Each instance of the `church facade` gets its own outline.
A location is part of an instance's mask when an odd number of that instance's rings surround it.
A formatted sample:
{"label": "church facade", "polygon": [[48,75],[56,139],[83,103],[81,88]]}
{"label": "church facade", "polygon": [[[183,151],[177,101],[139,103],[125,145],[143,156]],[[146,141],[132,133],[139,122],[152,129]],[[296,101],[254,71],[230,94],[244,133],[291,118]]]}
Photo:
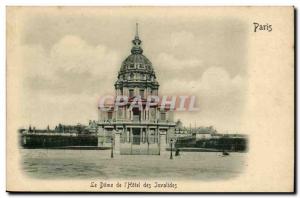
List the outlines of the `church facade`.
{"label": "church facade", "polygon": [[[121,154],[135,154],[134,151],[138,154],[158,154],[167,147],[174,136],[175,123],[174,120],[173,109],[163,106],[159,103],[149,106],[149,100],[159,96],[159,86],[153,66],[150,60],[143,54],[143,50],[141,46],[142,41],[140,40],[137,26],[136,30],[136,34],[132,42],[131,54],[122,62],[121,67],[118,73],[116,81],[114,85],[115,89],[115,95],[113,104],[109,106],[105,111],[101,108],[98,108],[99,117],[98,120],[98,138],[99,136],[98,146],[105,146],[113,141],[116,149],[120,151]],[[128,102],[121,105],[120,100],[116,109],[117,98],[127,97]],[[132,105],[137,101],[138,105]]]}

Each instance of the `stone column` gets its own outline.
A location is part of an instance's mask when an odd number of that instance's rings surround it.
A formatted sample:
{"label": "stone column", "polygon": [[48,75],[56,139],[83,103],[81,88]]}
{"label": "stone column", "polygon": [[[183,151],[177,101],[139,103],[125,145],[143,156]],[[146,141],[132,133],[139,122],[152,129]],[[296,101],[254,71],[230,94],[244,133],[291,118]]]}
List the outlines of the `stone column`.
{"label": "stone column", "polygon": [[126,107],[124,106],[122,109],[122,120],[126,120],[126,116],[125,111],[126,111]]}
{"label": "stone column", "polygon": [[128,89],[124,87],[123,88],[123,95],[128,97]]}
{"label": "stone column", "polygon": [[127,127],[126,129],[126,143],[130,142],[130,131],[127,130]]}
{"label": "stone column", "polygon": [[130,128],[130,131],[129,138],[130,136],[129,140],[131,144],[133,139],[132,128]]}
{"label": "stone column", "polygon": [[155,131],[155,143],[158,143],[158,128],[156,128]]}
{"label": "stone column", "polygon": [[[118,114],[119,109],[116,111],[116,109],[113,110],[113,113],[115,116],[114,117],[115,120],[117,121],[119,116]],[[119,108],[119,107],[118,107]]]}
{"label": "stone column", "polygon": [[164,134],[160,134],[160,152],[166,152],[166,147],[167,149],[168,145],[166,142],[167,140],[166,139],[166,135]]}
{"label": "stone column", "polygon": [[132,145],[133,139],[132,128],[130,128],[130,154],[132,154]]}
{"label": "stone column", "polygon": [[141,119],[139,120],[143,121],[144,119],[144,110],[143,109],[139,112],[142,112],[140,113]]}
{"label": "stone column", "polygon": [[150,134],[149,130],[150,131],[149,127],[147,127],[146,132],[146,138],[147,150],[147,154],[149,154],[149,132]]}
{"label": "stone column", "polygon": [[129,115],[130,117],[130,113],[129,108],[126,108],[126,110],[125,115],[126,113],[125,117],[126,121],[130,120]]}
{"label": "stone column", "polygon": [[143,136],[143,128],[140,128],[140,143],[141,145],[143,138],[142,140]]}
{"label": "stone column", "polygon": [[115,134],[114,140],[114,144],[115,148],[114,150],[116,154],[120,154],[120,133],[118,130]]}

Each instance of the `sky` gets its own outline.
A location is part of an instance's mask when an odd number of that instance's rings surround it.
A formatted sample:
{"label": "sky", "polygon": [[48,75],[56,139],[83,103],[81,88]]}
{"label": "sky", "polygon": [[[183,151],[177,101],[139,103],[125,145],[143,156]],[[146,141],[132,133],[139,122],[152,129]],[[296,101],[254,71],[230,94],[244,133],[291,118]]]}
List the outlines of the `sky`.
{"label": "sky", "polygon": [[131,42],[135,33],[135,23],[139,22],[139,35],[142,42],[143,53],[152,63],[160,86],[159,95],[195,95],[199,112],[185,112],[175,113],[175,120],[179,119],[187,126],[208,126],[213,125],[219,132],[234,131],[240,132],[240,121],[246,101],[247,83],[247,30],[245,24],[237,18],[217,15],[215,18],[213,13],[198,13],[174,12],[170,10],[150,9],[141,11],[137,7],[125,11],[120,8],[109,9],[99,8],[45,8],[41,9],[37,7],[26,13],[18,24],[21,35],[18,41],[19,58],[22,64],[21,91],[20,101],[22,101],[21,113],[24,118],[23,128],[30,124],[44,129],[48,124],[52,127],[59,123],[68,124],[74,124],[78,123],[87,124],[89,120],[97,120],[97,104],[99,97],[108,94],[114,94],[114,83],[117,79],[117,73],[121,66],[122,61],[130,54]]}

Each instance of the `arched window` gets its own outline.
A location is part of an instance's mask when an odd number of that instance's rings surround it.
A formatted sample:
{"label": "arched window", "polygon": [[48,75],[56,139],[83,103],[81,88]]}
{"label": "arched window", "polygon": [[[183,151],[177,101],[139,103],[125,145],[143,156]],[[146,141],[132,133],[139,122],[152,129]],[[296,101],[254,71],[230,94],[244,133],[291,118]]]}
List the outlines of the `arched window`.
{"label": "arched window", "polygon": [[134,89],[130,89],[129,92],[129,96],[130,98],[134,97]]}
{"label": "arched window", "polygon": [[144,98],[144,89],[140,89],[140,94],[141,98]]}

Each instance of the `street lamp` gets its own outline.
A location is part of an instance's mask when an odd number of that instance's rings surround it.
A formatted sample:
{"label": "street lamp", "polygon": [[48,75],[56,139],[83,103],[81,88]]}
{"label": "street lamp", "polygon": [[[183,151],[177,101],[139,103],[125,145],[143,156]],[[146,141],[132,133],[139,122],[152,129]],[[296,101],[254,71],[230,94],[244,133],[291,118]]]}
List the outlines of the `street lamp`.
{"label": "street lamp", "polygon": [[113,137],[111,137],[111,158],[115,157],[113,155]]}
{"label": "street lamp", "polygon": [[171,151],[170,155],[170,159],[173,159],[172,150],[173,146],[172,148],[173,144],[173,139],[170,140],[171,146],[171,150],[169,151]]}

